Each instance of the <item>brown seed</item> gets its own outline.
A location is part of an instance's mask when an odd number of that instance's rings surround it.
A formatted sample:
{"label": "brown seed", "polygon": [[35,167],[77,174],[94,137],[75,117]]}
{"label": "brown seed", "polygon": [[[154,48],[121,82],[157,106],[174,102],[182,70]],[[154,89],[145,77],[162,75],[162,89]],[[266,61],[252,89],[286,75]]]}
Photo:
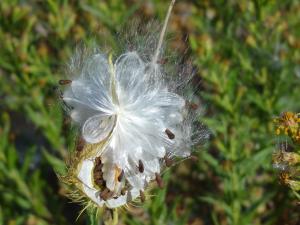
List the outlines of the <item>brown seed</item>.
{"label": "brown seed", "polygon": [[197,110],[199,106],[195,103],[188,101],[186,101],[186,106],[194,110]]}
{"label": "brown seed", "polygon": [[94,177],[94,181],[97,180],[98,180],[102,178],[102,174],[100,173],[95,173],[95,171],[92,172],[94,172],[94,176],[92,177]]}
{"label": "brown seed", "polygon": [[141,160],[139,160],[138,164],[139,162],[138,168],[140,173],[143,173],[144,171],[144,166]]}
{"label": "brown seed", "polygon": [[66,85],[72,83],[72,80],[59,80],[59,84],[62,85]]}
{"label": "brown seed", "polygon": [[103,167],[103,165],[101,161],[101,157],[97,157],[96,159],[95,157],[95,167],[93,169],[93,175],[94,183],[100,188],[106,187],[105,186],[105,182],[103,178],[102,165]]}
{"label": "brown seed", "polygon": [[158,173],[155,173],[155,178],[157,183],[160,188],[163,188],[164,186],[163,181],[161,177]]}
{"label": "brown seed", "polygon": [[76,150],[77,152],[81,152],[83,150],[85,143],[84,139],[82,137],[78,137],[77,141],[76,142]]}
{"label": "brown seed", "polygon": [[190,104],[191,109],[196,110],[197,110],[199,106],[197,104],[193,103]]}
{"label": "brown seed", "polygon": [[166,129],[165,132],[167,135],[169,139],[174,139],[175,137],[174,133],[173,133],[168,129]]}
{"label": "brown seed", "polygon": [[94,173],[101,173],[103,176],[102,169],[102,165],[98,165],[94,167]]}
{"label": "brown seed", "polygon": [[95,184],[101,187],[101,186],[105,186],[105,181],[103,180],[98,179],[100,180],[95,180]]}
{"label": "brown seed", "polygon": [[173,161],[169,158],[166,156],[164,156],[165,165],[168,167],[171,167],[173,163]]}
{"label": "brown seed", "polygon": [[95,183],[98,184],[105,185],[105,180],[104,182],[103,177],[99,177],[99,178],[94,179]]}
{"label": "brown seed", "polygon": [[95,157],[95,164],[97,165],[102,164],[101,159],[101,157],[97,157],[96,159]]}
{"label": "brown seed", "polygon": [[158,59],[157,63],[163,65],[167,63],[169,61],[165,58],[163,58],[159,60]]}
{"label": "brown seed", "polygon": [[112,192],[107,188],[106,188],[100,193],[100,197],[105,201],[112,197],[113,196],[113,192]]}
{"label": "brown seed", "polygon": [[126,193],[126,189],[124,187],[121,191],[121,195],[125,195]]}
{"label": "brown seed", "polygon": [[108,199],[112,198],[114,194],[115,193],[111,191],[109,194]]}
{"label": "brown seed", "polygon": [[96,157],[98,158],[95,158],[95,164],[94,171],[99,172],[102,170],[103,165],[100,157]]}
{"label": "brown seed", "polygon": [[141,202],[145,202],[145,195],[143,191],[141,190],[140,189],[140,194]]}
{"label": "brown seed", "polygon": [[106,186],[104,185],[106,184],[104,180],[102,179],[95,179],[94,182],[100,189]]}
{"label": "brown seed", "polygon": [[109,189],[107,188],[105,188],[100,194],[101,199],[102,198],[108,194],[109,193]]}
{"label": "brown seed", "polygon": [[118,180],[120,183],[123,178],[124,174],[124,170],[122,170],[117,179],[118,179]]}
{"label": "brown seed", "polygon": [[97,173],[96,174],[94,170],[95,175],[94,173],[94,179],[96,180],[103,179],[103,172],[101,171]]}

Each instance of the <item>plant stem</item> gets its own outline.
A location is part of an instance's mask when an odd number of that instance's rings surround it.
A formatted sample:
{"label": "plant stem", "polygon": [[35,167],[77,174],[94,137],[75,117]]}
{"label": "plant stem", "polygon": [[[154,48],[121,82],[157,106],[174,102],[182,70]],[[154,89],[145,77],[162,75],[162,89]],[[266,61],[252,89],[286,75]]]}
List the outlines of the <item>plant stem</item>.
{"label": "plant stem", "polygon": [[157,62],[161,47],[162,47],[163,40],[166,32],[166,30],[171,13],[176,0],[172,0],[169,6],[167,14],[165,18],[163,27],[161,31],[157,47],[154,55],[152,59],[152,63],[155,64]]}

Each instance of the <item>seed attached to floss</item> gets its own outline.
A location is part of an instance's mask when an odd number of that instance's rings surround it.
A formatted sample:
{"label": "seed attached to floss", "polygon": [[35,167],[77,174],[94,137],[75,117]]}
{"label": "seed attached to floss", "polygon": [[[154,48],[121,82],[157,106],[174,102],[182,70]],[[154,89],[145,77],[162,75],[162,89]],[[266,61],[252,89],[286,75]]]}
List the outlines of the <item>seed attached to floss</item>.
{"label": "seed attached to floss", "polygon": [[165,58],[163,58],[159,60],[158,59],[157,63],[163,65],[167,63],[169,61]]}
{"label": "seed attached to floss", "polygon": [[164,156],[165,165],[168,167],[171,167],[173,163],[172,159],[171,159],[166,156]]}
{"label": "seed attached to floss", "polygon": [[112,192],[107,188],[106,188],[100,193],[100,197],[104,200],[106,201],[107,200],[113,196],[113,192]]}
{"label": "seed attached to floss", "polygon": [[110,189],[106,188],[100,193],[100,196],[103,200],[106,195],[107,197],[108,192],[109,194],[109,190]]}
{"label": "seed attached to floss", "polygon": [[138,168],[140,173],[143,173],[144,171],[144,166],[141,160],[139,160],[139,163]]}
{"label": "seed attached to floss", "polygon": [[163,181],[161,177],[158,173],[155,173],[155,179],[160,189],[161,187],[161,190],[164,186]]}
{"label": "seed attached to floss", "polygon": [[192,109],[193,110],[197,110],[199,106],[195,103],[188,101],[186,101],[186,106]]}
{"label": "seed attached to floss", "polygon": [[94,170],[94,172],[100,173],[101,172],[102,174],[102,169],[103,165],[99,156],[98,158],[96,158]]}
{"label": "seed attached to floss", "polygon": [[141,202],[145,202],[145,195],[143,191],[141,190],[140,189],[140,194]]}
{"label": "seed attached to floss", "polygon": [[84,139],[81,137],[80,136],[77,140],[76,145],[76,150],[78,153],[82,151],[84,147],[85,143]]}
{"label": "seed attached to floss", "polygon": [[124,170],[122,170],[117,179],[118,179],[119,182],[121,182],[123,178],[124,174]]}
{"label": "seed attached to floss", "polygon": [[103,174],[102,169],[103,165],[101,161],[101,158],[99,157],[98,156],[95,160],[95,166],[93,170],[93,176],[94,182],[99,188],[103,188],[105,185],[105,180],[103,178]]}
{"label": "seed attached to floss", "polygon": [[94,178],[97,180],[102,179],[102,175],[103,175],[102,171],[98,171],[100,172],[96,171],[97,173],[94,174]]}
{"label": "seed attached to floss", "polygon": [[197,104],[193,103],[190,104],[192,105],[190,105],[193,110],[197,110],[199,106]]}
{"label": "seed attached to floss", "polygon": [[123,195],[123,197],[126,193],[126,189],[124,187],[121,191],[121,195]]}
{"label": "seed attached to floss", "polygon": [[101,179],[98,180],[95,182],[97,186],[102,187],[106,185],[105,181],[103,180],[99,180]]}
{"label": "seed attached to floss", "polygon": [[66,85],[72,83],[72,80],[59,80],[59,84],[62,85]]}
{"label": "seed attached to floss", "polygon": [[167,134],[168,138],[172,140],[173,139],[175,138],[174,132],[173,134],[169,129],[166,129],[165,132]]}
{"label": "seed attached to floss", "polygon": [[100,187],[104,186],[105,182],[103,179],[103,174],[95,173],[94,174],[94,183],[99,187]]}

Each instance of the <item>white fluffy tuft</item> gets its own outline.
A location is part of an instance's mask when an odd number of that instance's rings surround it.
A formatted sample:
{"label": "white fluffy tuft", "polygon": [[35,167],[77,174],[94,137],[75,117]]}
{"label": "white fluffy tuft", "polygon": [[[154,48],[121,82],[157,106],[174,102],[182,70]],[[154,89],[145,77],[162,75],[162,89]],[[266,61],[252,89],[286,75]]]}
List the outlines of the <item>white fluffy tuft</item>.
{"label": "white fluffy tuft", "polygon": [[[83,158],[79,164],[77,177],[82,184],[82,192],[101,207],[104,203],[107,207],[113,208],[123,205],[136,198],[148,185],[152,180],[156,179],[164,166],[163,159],[167,157],[190,157],[192,146],[208,135],[201,126],[198,131],[193,130],[198,115],[197,110],[191,113],[190,103],[183,95],[182,86],[186,85],[191,78],[190,70],[173,68],[176,64],[161,64],[155,61],[162,53],[161,48],[156,52],[154,58],[147,49],[143,51],[126,51],[113,61],[111,57],[98,50],[87,53],[80,51],[73,59],[70,66],[71,70],[74,75],[70,87],[66,89],[63,95],[63,100],[72,108],[70,115],[74,122],[79,125],[83,139],[89,144],[96,144],[97,148],[94,155]],[[102,171],[106,186],[112,194],[109,199],[102,199],[100,195],[102,190],[94,184],[93,171],[95,167],[97,157],[101,157],[103,165]],[[124,174],[122,180],[117,179],[121,170]],[[126,188],[126,193],[120,193]]]}

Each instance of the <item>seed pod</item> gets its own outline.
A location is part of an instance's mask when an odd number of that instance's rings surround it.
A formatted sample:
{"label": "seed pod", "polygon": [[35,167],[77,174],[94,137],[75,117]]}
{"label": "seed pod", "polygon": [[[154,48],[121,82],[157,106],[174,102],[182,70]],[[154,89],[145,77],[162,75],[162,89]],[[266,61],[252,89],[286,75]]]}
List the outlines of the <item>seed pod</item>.
{"label": "seed pod", "polygon": [[143,173],[144,171],[144,166],[141,160],[139,160],[139,163],[138,168],[140,173]]}
{"label": "seed pod", "polygon": [[155,173],[155,179],[158,185],[161,189],[164,187],[163,181],[161,177],[158,173]]}
{"label": "seed pod", "polygon": [[175,138],[174,132],[173,134],[169,129],[166,129],[165,132],[167,134],[168,138],[172,140],[173,139]]}

